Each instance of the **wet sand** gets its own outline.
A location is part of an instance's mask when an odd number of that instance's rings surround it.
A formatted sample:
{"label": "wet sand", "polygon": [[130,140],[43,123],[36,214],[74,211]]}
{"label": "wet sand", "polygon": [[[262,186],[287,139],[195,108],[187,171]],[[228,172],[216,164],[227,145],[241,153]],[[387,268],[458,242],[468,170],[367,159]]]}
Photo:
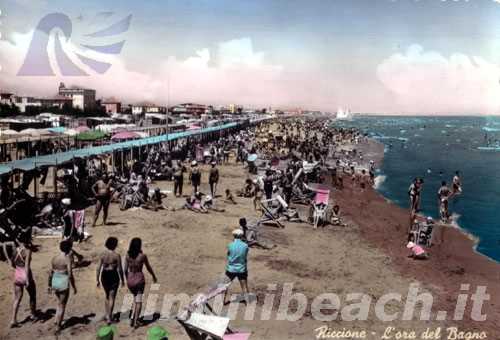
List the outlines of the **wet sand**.
{"label": "wet sand", "polygon": [[[431,259],[427,261],[415,261],[407,258],[404,243],[408,220],[407,212],[389,203],[375,191],[370,190],[361,195],[353,193],[345,177],[346,188],[342,192],[332,191],[331,199],[340,205],[349,227],[330,226],[315,230],[307,223],[287,223],[284,230],[265,225],[261,230],[261,237],[267,242],[277,244],[273,250],[251,249],[249,257],[249,289],[259,297],[256,308],[257,320],[245,321],[241,312],[229,325],[233,329],[252,332],[252,339],[313,339],[317,328],[325,325],[337,330],[367,330],[366,339],[380,339],[386,328],[391,326],[403,330],[413,330],[418,334],[430,327],[444,327],[456,325],[469,330],[483,330],[488,332],[488,339],[500,339],[497,326],[499,306],[494,305],[498,295],[498,265],[472,252],[472,243],[458,231],[447,228],[443,230],[444,243],[431,248]],[[137,209],[121,212],[116,204],[112,205],[109,219],[111,225],[89,228],[93,238],[75,248],[91,261],[91,265],[75,270],[79,295],[70,297],[66,315],[70,325],[58,338],[63,339],[94,339],[103,311],[103,290],[96,287],[95,276],[96,263],[106,237],[113,235],[120,239],[118,251],[122,254],[126,252],[129,240],[137,236],[143,238],[144,250],[157,274],[160,285],[157,294],[197,294],[224,274],[226,246],[232,239],[231,234],[241,216],[253,221],[260,215],[253,210],[252,199],[236,198],[238,205],[226,205],[219,200],[219,206],[226,209],[224,213],[211,212],[207,215],[185,211],[152,211]],[[346,321],[340,316],[332,322],[316,321],[308,312],[296,321],[259,320],[264,295],[269,284],[276,284],[278,293],[284,283],[294,284],[294,290],[303,293],[310,299],[324,293],[336,293],[344,300],[347,293],[364,293],[376,299],[386,293],[407,294],[409,285],[415,281],[439,300],[433,310],[452,310],[461,283],[470,283],[472,288],[478,284],[487,284],[492,298],[487,310],[489,320],[483,323],[444,321],[404,321],[382,322],[375,315],[372,307],[367,321]],[[0,302],[4,307],[0,312],[0,339],[54,339],[53,317],[45,322],[27,323],[16,329],[7,329],[11,311],[13,270],[5,263],[0,263]],[[39,308],[50,315],[56,304],[55,297],[46,294],[47,274],[51,257],[56,253],[58,239],[35,240],[41,249],[33,256],[33,270],[38,287]],[[247,175],[242,166],[233,164],[221,167],[220,193],[229,187],[233,192],[241,187]],[[126,320],[117,324],[119,338],[132,339],[144,339],[148,326],[131,331]],[[156,323],[168,329],[174,339],[189,339],[182,328],[175,320],[157,320]],[[25,294],[19,313],[19,321],[28,316],[28,302]],[[370,151],[381,160],[380,145],[373,143],[365,153],[367,160]],[[388,311],[401,313],[405,306],[391,302],[387,307]],[[207,175],[208,167],[204,167],[201,191],[208,192]],[[120,309],[127,288],[121,288],[118,294],[116,310]],[[181,207],[183,200],[168,196],[167,205]],[[163,189],[172,190],[172,182],[156,183]],[[235,281],[230,292],[240,293],[239,285]],[[304,218],[307,207],[298,207]],[[151,279],[146,273],[147,286],[146,295]],[[189,193],[191,189],[185,182],[185,192]],[[90,226],[90,209],[86,224]],[[279,306],[276,300],[273,311]]]}

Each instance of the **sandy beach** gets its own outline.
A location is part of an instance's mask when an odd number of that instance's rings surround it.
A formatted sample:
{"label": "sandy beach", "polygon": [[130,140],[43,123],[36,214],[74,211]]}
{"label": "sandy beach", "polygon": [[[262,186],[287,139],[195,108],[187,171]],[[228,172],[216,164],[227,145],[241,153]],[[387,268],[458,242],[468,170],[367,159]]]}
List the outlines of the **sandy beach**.
{"label": "sandy beach", "polygon": [[[409,214],[386,200],[371,188],[362,195],[350,186],[346,177],[343,191],[332,191],[331,200],[341,206],[341,212],[348,227],[330,226],[314,230],[308,223],[286,223],[285,230],[265,225],[261,230],[261,239],[278,246],[271,250],[251,249],[249,257],[249,289],[257,296],[255,321],[245,321],[241,311],[230,326],[233,330],[252,332],[252,339],[316,339],[318,328],[324,325],[336,330],[366,331],[366,339],[381,339],[388,326],[420,335],[428,328],[458,327],[463,330],[487,332],[488,339],[500,339],[498,324],[500,309],[496,302],[499,293],[497,264],[474,252],[472,241],[456,229],[444,228],[437,232],[442,241],[430,249],[431,257],[428,261],[417,261],[407,258],[407,250],[404,246]],[[149,257],[158,277],[159,285],[153,293],[161,295],[186,293],[191,296],[203,290],[224,274],[226,245],[232,240],[231,232],[237,225],[240,217],[246,217],[250,221],[257,219],[260,214],[254,211],[251,199],[237,198],[237,205],[224,204],[220,198],[218,205],[226,212],[211,212],[207,215],[186,211],[154,211],[135,209],[121,212],[114,203],[110,211],[110,225],[88,228],[93,237],[75,248],[92,263],[75,271],[79,294],[70,297],[66,315],[69,325],[58,338],[63,339],[94,339],[104,310],[102,289],[96,287],[95,275],[96,263],[106,238],[111,235],[119,237],[119,253],[125,254],[130,238],[138,236],[144,240],[144,251]],[[285,283],[293,285],[293,291],[303,293],[311,300],[322,293],[335,293],[343,299],[350,293],[364,293],[376,299],[387,293],[408,294],[409,285],[417,281],[423,291],[430,292],[435,299],[431,321],[404,321],[382,322],[371,307],[367,321],[346,321],[339,315],[333,322],[316,321],[308,311],[296,321],[261,320],[258,314],[262,312],[264,294],[274,285],[279,293]],[[5,263],[0,263],[0,280],[4,289],[0,290],[1,316],[0,326],[2,339],[53,339],[53,318],[33,324],[27,322],[15,329],[8,329],[12,297],[11,291],[13,270]],[[467,318],[462,321],[436,321],[435,311],[447,311],[452,316],[461,284],[470,284],[472,292],[479,285],[486,285],[491,298],[482,310],[489,316],[485,322],[475,322]],[[53,315],[56,304],[55,298],[46,292],[50,259],[55,253],[58,239],[36,239],[39,251],[34,254],[32,266],[37,285],[39,308],[48,316]],[[229,187],[233,192],[241,187],[247,171],[233,161],[230,165],[222,166],[219,192]],[[132,330],[125,319],[116,325],[120,339],[144,339],[148,326]],[[173,339],[189,339],[182,328],[169,314],[154,322],[163,326],[171,333]],[[383,158],[383,146],[370,142],[362,147],[367,159],[374,158],[379,165]],[[180,208],[184,199],[168,196],[167,206]],[[404,306],[398,303],[389,303],[385,308],[395,313],[402,313]],[[25,296],[19,314],[20,321],[28,316],[28,304]],[[121,288],[118,294],[116,310],[120,310],[124,295],[128,293],[126,288]],[[204,166],[201,191],[208,192],[207,175],[208,167]],[[172,190],[172,182],[157,182],[162,189]],[[230,292],[240,293],[239,285],[234,283]],[[298,206],[301,215],[305,216],[308,207]],[[88,226],[93,212],[90,208],[86,217]],[[146,274],[147,294],[151,279]],[[279,308],[277,300],[273,305],[273,313]],[[159,313],[162,307],[160,302],[154,311]],[[185,183],[185,192],[190,193],[191,188]]]}

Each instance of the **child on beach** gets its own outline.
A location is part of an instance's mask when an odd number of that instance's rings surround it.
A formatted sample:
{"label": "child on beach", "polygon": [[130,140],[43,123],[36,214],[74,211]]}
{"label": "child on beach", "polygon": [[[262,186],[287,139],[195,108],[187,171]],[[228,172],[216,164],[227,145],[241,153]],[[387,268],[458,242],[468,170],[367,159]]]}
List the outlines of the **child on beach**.
{"label": "child on beach", "polygon": [[408,244],[407,243],[407,248],[410,249],[411,252],[409,256],[410,257],[414,259],[423,260],[428,259],[429,256],[422,247],[414,243],[412,238]]}

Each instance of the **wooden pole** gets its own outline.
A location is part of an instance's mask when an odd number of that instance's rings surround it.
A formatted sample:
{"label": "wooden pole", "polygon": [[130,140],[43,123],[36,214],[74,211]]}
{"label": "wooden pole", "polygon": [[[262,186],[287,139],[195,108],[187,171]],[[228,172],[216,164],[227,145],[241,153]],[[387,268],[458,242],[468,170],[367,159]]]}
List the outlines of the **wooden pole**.
{"label": "wooden pole", "polygon": [[53,176],[53,182],[54,192],[57,197],[58,190],[57,185],[57,161],[55,167],[54,165]]}

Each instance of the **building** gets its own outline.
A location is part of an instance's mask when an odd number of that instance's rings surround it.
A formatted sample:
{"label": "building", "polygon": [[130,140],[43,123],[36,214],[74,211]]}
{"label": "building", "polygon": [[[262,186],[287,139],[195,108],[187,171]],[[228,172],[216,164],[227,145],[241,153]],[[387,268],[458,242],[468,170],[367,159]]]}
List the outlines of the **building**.
{"label": "building", "polygon": [[193,116],[201,116],[201,115],[206,113],[207,109],[206,105],[190,103],[184,103],[171,107],[169,111],[174,115],[178,115],[185,114]]}
{"label": "building", "polygon": [[50,98],[38,98],[27,96],[13,96],[13,104],[16,105],[21,113],[25,113],[28,107],[49,108],[55,108],[62,109],[66,107],[72,107],[72,99],[60,95]]}
{"label": "building", "polygon": [[137,105],[132,105],[131,110],[132,115],[136,116],[148,114],[166,114],[167,110],[167,108],[163,106],[159,106],[152,104],[141,104]]}
{"label": "building", "polygon": [[106,113],[111,115],[114,114],[121,113],[121,102],[112,100],[106,100],[102,102],[101,106],[104,107]]}
{"label": "building", "polygon": [[1,104],[10,105],[14,103],[14,94],[10,93],[0,93],[0,102]]}
{"label": "building", "polygon": [[34,97],[24,96],[15,96],[14,99],[14,105],[16,105],[21,113],[25,113],[27,107],[42,107],[42,100]]}
{"label": "building", "polygon": [[64,83],[60,83],[59,90],[59,95],[72,99],[72,104],[74,108],[78,108],[82,110],[95,108],[96,103],[96,91],[92,89],[79,88],[74,86],[70,88],[66,88]]}
{"label": "building", "polygon": [[39,99],[42,107],[50,108],[51,107],[55,107],[59,109],[70,108],[72,107],[73,103],[72,99],[61,95],[57,95],[51,98],[43,98]]}

